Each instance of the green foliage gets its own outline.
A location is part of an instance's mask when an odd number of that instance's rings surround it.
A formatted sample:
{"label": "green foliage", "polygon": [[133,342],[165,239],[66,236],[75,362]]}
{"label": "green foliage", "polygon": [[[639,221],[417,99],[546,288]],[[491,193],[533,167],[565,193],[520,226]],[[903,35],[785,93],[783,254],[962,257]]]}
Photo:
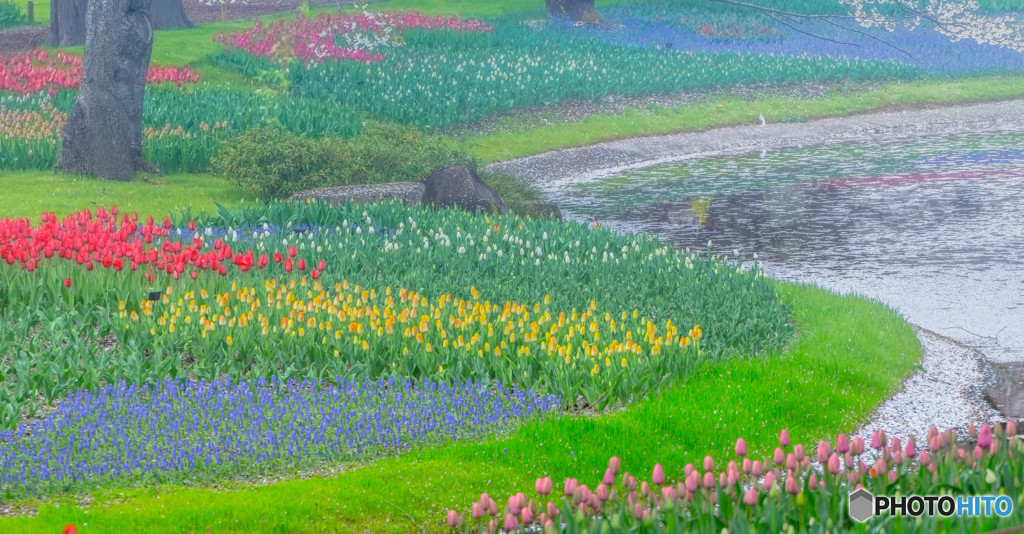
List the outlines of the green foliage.
{"label": "green foliage", "polygon": [[224,145],[213,165],[216,172],[227,177],[236,184],[251,190],[261,199],[285,198],[301,190],[330,186],[423,180],[434,168],[450,163],[467,163],[469,158],[451,141],[443,137],[424,135],[411,128],[393,125],[375,123],[368,126],[360,136],[347,140],[330,137],[310,138],[294,134],[277,125],[252,128]]}
{"label": "green foliage", "polygon": [[26,16],[21,11],[20,6],[8,0],[0,0],[0,29],[23,24],[27,22]]}

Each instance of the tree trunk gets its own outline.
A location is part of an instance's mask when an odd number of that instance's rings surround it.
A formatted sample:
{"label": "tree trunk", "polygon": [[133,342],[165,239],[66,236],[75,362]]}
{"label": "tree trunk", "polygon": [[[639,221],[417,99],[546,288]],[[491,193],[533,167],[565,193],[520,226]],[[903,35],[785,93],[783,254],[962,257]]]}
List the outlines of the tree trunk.
{"label": "tree trunk", "polygon": [[186,14],[181,0],[152,0],[152,4],[150,10],[152,20],[155,29],[171,29],[192,28],[193,25]]}
{"label": "tree trunk", "polygon": [[[56,46],[72,46],[84,44],[86,31],[86,13],[88,0],[50,0],[51,6],[51,18],[49,42]],[[166,29],[189,28],[194,27],[186,15],[181,0],[151,0],[150,17],[154,29]]]}
{"label": "tree trunk", "polygon": [[55,46],[71,46],[80,45],[85,42],[85,23],[88,0],[51,0],[51,10],[49,43]]}
{"label": "tree trunk", "polygon": [[57,167],[67,172],[80,172],[115,180],[132,180],[137,170],[150,170],[144,159],[142,149],[142,117],[145,81],[152,51],[153,29],[149,17],[150,0],[90,0],[86,21],[86,35],[83,79],[78,97],[62,133],[62,147],[58,156]]}
{"label": "tree trunk", "polygon": [[595,22],[599,19],[594,6],[594,0],[545,0],[549,15],[567,17],[574,21]]}

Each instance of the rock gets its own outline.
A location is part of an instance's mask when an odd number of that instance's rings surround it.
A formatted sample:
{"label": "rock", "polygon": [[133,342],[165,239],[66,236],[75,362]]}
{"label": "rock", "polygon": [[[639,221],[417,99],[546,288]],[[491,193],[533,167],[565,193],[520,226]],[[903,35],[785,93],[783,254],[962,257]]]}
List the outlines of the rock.
{"label": "rock", "polygon": [[552,202],[542,201],[538,201],[529,204],[525,208],[527,212],[525,215],[536,218],[545,218],[554,219],[560,221],[564,219],[558,205]]}
{"label": "rock", "polygon": [[495,191],[481,181],[476,173],[467,166],[447,166],[436,169],[428,176],[423,201],[436,207],[457,207],[465,211],[474,212],[479,209],[486,213],[505,213],[509,211],[508,206]]}
{"label": "rock", "polygon": [[292,196],[291,200],[304,200],[308,199],[321,200],[333,204],[342,204],[348,201],[356,203],[371,203],[395,199],[409,206],[418,204],[423,200],[425,188],[424,183],[414,182],[393,182],[395,183],[340,186],[329,187],[299,192]]}

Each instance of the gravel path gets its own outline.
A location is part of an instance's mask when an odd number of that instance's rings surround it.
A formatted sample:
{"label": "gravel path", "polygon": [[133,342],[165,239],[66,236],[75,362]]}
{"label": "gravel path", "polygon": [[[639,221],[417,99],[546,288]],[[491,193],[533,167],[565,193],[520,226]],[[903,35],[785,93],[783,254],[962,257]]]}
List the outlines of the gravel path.
{"label": "gravel path", "polygon": [[966,435],[967,424],[979,425],[1004,419],[984,399],[981,385],[988,381],[981,355],[974,350],[947,338],[926,330],[918,330],[918,337],[925,352],[921,361],[922,369],[915,372],[904,382],[902,388],[883,402],[860,428],[850,436],[861,436],[870,443],[873,430],[884,429],[889,437],[900,437],[904,442],[909,435],[914,435],[918,443],[926,443],[927,430],[934,424],[941,430],[954,429],[958,435]]}
{"label": "gravel path", "polygon": [[739,154],[768,149],[828,144],[861,140],[890,139],[928,135],[946,135],[1024,126],[1024,99],[1000,102],[859,115],[844,118],[824,119],[801,123],[783,123],[756,125],[729,127],[694,133],[686,133],[612,141],[581,147],[560,150],[488,165],[487,170],[507,173],[537,186],[570,180],[580,180],[617,173],[625,170],[696,157]]}

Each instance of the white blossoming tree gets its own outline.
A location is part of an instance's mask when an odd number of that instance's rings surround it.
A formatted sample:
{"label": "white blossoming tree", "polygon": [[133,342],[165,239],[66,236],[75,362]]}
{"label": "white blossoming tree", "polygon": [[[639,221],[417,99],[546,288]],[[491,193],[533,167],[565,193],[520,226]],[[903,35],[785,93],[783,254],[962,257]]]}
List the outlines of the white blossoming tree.
{"label": "white blossoming tree", "polygon": [[[759,11],[778,22],[796,31],[807,33],[801,25],[811,21],[820,21],[832,26],[859,33],[864,33],[856,28],[882,28],[891,32],[901,27],[912,30],[922,27],[933,29],[955,41],[966,39],[977,42],[1024,52],[1024,17],[1017,13],[994,14],[984,12],[977,0],[835,0],[838,6],[845,7],[845,11],[818,14],[788,11],[783,9],[769,7],[742,0],[708,0],[712,2],[740,6]],[[834,40],[822,35],[814,35],[827,40]],[[895,48],[899,48],[897,44],[886,42]]]}

